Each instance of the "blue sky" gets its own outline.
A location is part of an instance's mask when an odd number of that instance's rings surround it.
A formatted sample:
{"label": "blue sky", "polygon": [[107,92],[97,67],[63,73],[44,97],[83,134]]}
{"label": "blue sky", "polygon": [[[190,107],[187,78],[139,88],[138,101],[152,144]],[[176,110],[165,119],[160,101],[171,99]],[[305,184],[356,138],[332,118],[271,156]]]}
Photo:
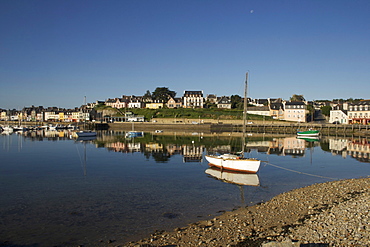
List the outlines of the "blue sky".
{"label": "blue sky", "polygon": [[147,90],[154,91],[156,87],[167,87],[182,97],[184,90],[203,90],[204,94],[230,95],[237,94],[242,95],[245,74],[248,70],[250,75],[248,95],[253,98],[278,98],[288,99],[294,94],[303,94],[307,100],[345,98],[370,98],[370,0],[242,0],[221,1],[217,0],[70,0],[56,1],[32,0],[0,0],[0,109],[20,109],[26,106],[55,106],[70,108],[83,104],[85,95],[88,102],[127,95],[143,95]]}

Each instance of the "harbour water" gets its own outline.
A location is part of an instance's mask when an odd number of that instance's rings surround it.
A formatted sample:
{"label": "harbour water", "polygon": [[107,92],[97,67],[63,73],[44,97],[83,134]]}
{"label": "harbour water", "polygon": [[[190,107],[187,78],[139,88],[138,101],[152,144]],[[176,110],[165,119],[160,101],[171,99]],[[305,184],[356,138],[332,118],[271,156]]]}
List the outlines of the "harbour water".
{"label": "harbour water", "polygon": [[366,138],[347,138],[324,137],[319,140],[310,140],[298,139],[294,136],[248,136],[248,155],[265,161],[255,177],[240,175],[237,185],[232,179],[238,176],[210,169],[204,157],[207,152],[221,152],[238,151],[240,143],[236,137],[212,135],[208,136],[198,133],[146,133],[140,138],[125,138],[125,132],[99,132],[95,140],[81,140],[71,137],[73,133],[65,130],[49,132],[44,131],[17,133],[0,135],[0,183],[2,190],[0,201],[0,246],[102,246],[111,243],[116,245],[142,238],[157,230],[169,230],[201,220],[215,217],[225,211],[265,201],[280,193],[312,184],[341,179],[365,177],[370,174],[370,144]]}

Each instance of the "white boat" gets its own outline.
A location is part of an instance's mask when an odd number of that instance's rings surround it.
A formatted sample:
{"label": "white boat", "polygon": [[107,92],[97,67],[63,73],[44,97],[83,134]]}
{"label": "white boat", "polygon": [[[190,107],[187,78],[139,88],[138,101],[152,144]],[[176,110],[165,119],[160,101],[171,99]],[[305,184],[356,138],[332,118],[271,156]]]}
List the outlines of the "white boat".
{"label": "white boat", "polygon": [[261,162],[260,160],[251,158],[244,158],[245,144],[246,121],[247,117],[247,93],[248,77],[248,73],[246,73],[246,77],[244,95],[244,99],[243,122],[243,127],[242,146],[242,150],[239,155],[232,154],[212,155],[205,155],[206,160],[209,162],[209,166],[213,166],[223,170],[223,169],[228,170],[249,173],[257,173],[259,169]]}
{"label": "white boat", "polygon": [[207,160],[210,164],[208,165],[217,167],[221,169],[226,169],[226,170],[243,172],[250,173],[257,173],[259,169],[261,161],[257,159],[248,158],[244,158],[237,155],[229,154],[222,154],[224,155],[219,155],[215,156],[211,155],[207,155],[205,156]]}
{"label": "white boat", "polygon": [[3,128],[2,126],[3,131],[9,132],[13,132],[13,128],[9,126],[4,126]]}
{"label": "white boat", "polygon": [[98,134],[96,132],[89,130],[85,130],[77,132],[76,133],[79,138],[80,137],[94,137]]}

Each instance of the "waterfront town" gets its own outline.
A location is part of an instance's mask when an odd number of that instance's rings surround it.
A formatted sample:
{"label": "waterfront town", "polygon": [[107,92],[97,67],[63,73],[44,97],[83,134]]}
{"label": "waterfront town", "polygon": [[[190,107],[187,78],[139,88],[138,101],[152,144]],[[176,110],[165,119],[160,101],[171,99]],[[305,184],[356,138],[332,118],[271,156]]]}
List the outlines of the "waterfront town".
{"label": "waterfront town", "polygon": [[[156,88],[163,92],[159,95],[151,95],[149,91],[143,96],[126,95],[116,98],[109,98],[104,101],[97,101],[90,103],[71,109],[67,109],[56,107],[31,106],[25,107],[21,110],[0,109],[0,121],[66,122],[75,122],[96,121],[105,122],[112,121],[112,116],[108,117],[103,115],[96,110],[99,105],[117,110],[117,115],[122,115],[114,121],[151,121],[151,119],[146,119],[142,116],[125,113],[134,108],[159,109],[166,108],[170,109],[189,108],[205,108],[236,109],[244,99],[237,95],[227,96],[218,96],[214,94],[209,94],[205,95],[202,91],[185,91],[181,97],[175,97],[176,93],[165,88]],[[306,101],[302,95],[293,95],[288,101],[281,98],[274,98],[256,99],[248,98],[248,114],[270,117],[275,120],[283,120],[293,122],[304,123],[319,120],[314,118],[315,112],[323,113],[320,119],[327,123],[342,124],[357,124],[366,125],[370,124],[370,100],[355,99],[341,100],[326,100]]]}

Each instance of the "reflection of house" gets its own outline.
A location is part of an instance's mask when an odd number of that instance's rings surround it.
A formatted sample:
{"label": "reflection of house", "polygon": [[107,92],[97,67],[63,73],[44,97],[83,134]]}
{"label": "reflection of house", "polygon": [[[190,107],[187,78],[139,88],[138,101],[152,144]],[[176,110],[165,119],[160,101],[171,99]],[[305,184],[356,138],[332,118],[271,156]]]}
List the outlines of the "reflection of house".
{"label": "reflection of house", "polygon": [[305,152],[306,145],[305,140],[301,139],[297,139],[296,137],[289,137],[283,139],[283,153],[284,155],[303,156]]}
{"label": "reflection of house", "polygon": [[330,139],[329,142],[329,149],[330,149],[332,154],[338,155],[342,155],[343,158],[346,158],[347,154],[347,146],[348,140],[344,139]]}
{"label": "reflection of house", "polygon": [[369,141],[365,138],[361,139],[349,141],[347,145],[348,155],[349,155],[358,160],[362,162],[366,162],[369,163],[370,161],[370,145]]}
{"label": "reflection of house", "polygon": [[222,153],[220,154],[226,153],[230,153],[231,151],[231,145],[220,145],[222,146],[218,145],[220,146],[216,146],[208,149],[207,152],[210,153],[214,154],[215,153]]}
{"label": "reflection of house", "polygon": [[183,158],[183,162],[202,162],[203,158],[203,156],[204,146],[186,145],[185,144],[182,148]]}
{"label": "reflection of house", "polygon": [[137,152],[141,152],[141,144],[139,143],[129,143],[119,142],[115,142],[113,143],[107,143],[105,146],[108,150],[116,152],[121,152],[126,153],[131,152],[129,153]]}
{"label": "reflection of house", "polygon": [[177,154],[181,154],[182,148],[183,147],[175,144],[168,144],[166,147],[167,152],[171,155]]}
{"label": "reflection of house", "polygon": [[159,143],[149,143],[145,144],[145,147],[146,151],[151,152],[163,152],[163,145]]}
{"label": "reflection of house", "polygon": [[279,138],[275,139],[273,139],[270,143],[267,153],[267,154],[271,155],[269,154],[281,155],[283,152],[283,139]]}

